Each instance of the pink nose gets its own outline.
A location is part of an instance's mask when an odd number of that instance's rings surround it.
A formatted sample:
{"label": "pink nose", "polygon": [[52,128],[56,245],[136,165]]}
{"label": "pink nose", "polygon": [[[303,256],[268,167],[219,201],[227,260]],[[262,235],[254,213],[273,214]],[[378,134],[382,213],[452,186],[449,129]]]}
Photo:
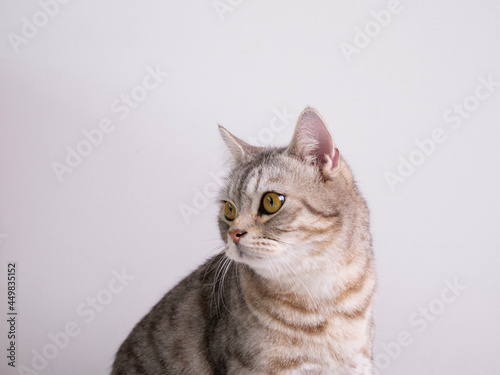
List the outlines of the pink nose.
{"label": "pink nose", "polygon": [[229,234],[232,238],[234,243],[237,244],[239,243],[241,237],[245,235],[248,232],[244,231],[236,230],[231,230],[233,231],[229,231]]}

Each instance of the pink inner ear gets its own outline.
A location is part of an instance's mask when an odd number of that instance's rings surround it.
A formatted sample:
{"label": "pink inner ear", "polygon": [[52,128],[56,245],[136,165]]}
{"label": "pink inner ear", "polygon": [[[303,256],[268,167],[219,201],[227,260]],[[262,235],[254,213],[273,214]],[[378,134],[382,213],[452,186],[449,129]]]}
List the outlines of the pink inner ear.
{"label": "pink inner ear", "polygon": [[[318,143],[318,147],[314,150],[316,159],[317,159],[319,164],[324,165],[328,162],[327,155],[333,162],[334,156],[333,154],[334,152],[332,140],[328,132],[324,126],[320,128],[317,136]],[[326,131],[321,131],[324,129]]]}
{"label": "pink inner ear", "polygon": [[331,170],[332,170],[338,166],[340,154],[339,155],[339,150],[336,148],[334,148],[334,154],[332,159],[332,163]]}
{"label": "pink inner ear", "polygon": [[298,127],[301,127],[304,135],[308,134],[314,138],[317,142],[315,146],[312,150],[309,150],[309,154],[314,157],[320,167],[322,167],[329,162],[329,158],[332,162],[332,169],[338,165],[339,156],[339,152],[334,146],[331,136],[323,121],[313,109],[307,109],[303,114],[299,121]]}

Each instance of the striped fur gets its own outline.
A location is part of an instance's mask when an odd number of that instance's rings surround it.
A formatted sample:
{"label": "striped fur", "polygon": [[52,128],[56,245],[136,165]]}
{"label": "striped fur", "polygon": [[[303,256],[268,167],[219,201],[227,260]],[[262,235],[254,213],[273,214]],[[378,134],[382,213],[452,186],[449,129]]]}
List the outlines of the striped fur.
{"label": "striped fur", "polygon": [[[355,185],[349,168],[334,146],[327,130],[318,114],[307,108],[299,118],[293,140],[287,148],[259,148],[248,145],[221,128],[221,133],[233,156],[234,166],[220,195],[221,207],[219,222],[221,236],[226,245],[223,253],[212,258],[173,288],[136,326],[118,350],[111,375],[156,374],[242,375],[259,374],[312,374],[337,375],[372,374],[372,301],[375,290],[375,278],[366,204]],[[267,191],[285,195],[285,202],[279,211],[272,215],[264,214],[260,208],[262,197]],[[222,207],[227,200],[236,207],[237,215],[233,221],[227,220]],[[237,244],[228,234],[232,229],[246,232]]]}

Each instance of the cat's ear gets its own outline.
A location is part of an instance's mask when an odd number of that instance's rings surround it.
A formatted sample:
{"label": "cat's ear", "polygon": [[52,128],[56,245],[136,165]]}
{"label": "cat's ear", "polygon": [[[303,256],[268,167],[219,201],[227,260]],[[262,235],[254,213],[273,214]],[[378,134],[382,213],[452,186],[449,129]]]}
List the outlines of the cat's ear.
{"label": "cat's ear", "polygon": [[338,167],[340,159],[340,155],[324,122],[318,113],[313,108],[306,108],[301,114],[297,122],[294,135],[291,143],[288,148],[289,152],[298,156],[310,163],[317,165],[322,172],[329,172],[334,170]]}
{"label": "cat's ear", "polygon": [[245,158],[250,157],[256,154],[258,148],[250,145],[238,138],[233,135],[223,127],[219,124],[219,130],[223,140],[227,146],[233,157],[236,162],[238,163],[242,162]]}

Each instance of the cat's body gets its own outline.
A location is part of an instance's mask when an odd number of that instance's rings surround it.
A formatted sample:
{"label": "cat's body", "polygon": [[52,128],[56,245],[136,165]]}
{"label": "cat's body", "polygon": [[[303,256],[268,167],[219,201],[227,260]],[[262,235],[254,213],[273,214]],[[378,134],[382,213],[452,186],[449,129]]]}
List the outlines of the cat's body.
{"label": "cat's body", "polygon": [[248,145],[221,129],[222,135],[235,159],[235,165],[221,194],[222,211],[219,220],[221,235],[226,244],[226,252],[211,259],[172,289],[137,325],[118,351],[112,375],[148,374],[245,375],[284,374],[367,375],[372,373],[371,361],[373,330],[371,307],[375,284],[367,208],[355,185],[349,168],[336,149],[321,119],[313,109],[306,109],[299,119],[292,144],[286,148],[257,148]]}

